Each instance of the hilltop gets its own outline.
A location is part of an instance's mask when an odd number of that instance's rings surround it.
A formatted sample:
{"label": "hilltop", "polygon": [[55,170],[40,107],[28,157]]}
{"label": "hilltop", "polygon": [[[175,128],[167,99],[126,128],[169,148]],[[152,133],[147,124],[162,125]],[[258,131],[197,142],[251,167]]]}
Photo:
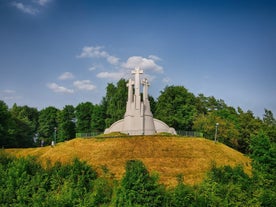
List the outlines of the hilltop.
{"label": "hilltop", "polygon": [[63,163],[68,162],[77,157],[91,165],[101,174],[103,166],[107,167],[111,173],[115,174],[115,178],[120,179],[124,173],[124,169],[126,161],[132,159],[138,159],[143,161],[150,172],[157,172],[160,176],[160,182],[170,186],[176,185],[176,176],[182,173],[184,176],[184,183],[192,185],[198,183],[203,179],[206,173],[210,168],[213,161],[219,166],[226,165],[236,166],[234,165],[243,165],[246,173],[250,173],[251,168],[250,159],[241,153],[221,143],[214,143],[213,141],[202,138],[194,138],[163,136],[134,136],[132,137],[126,137],[108,138],[102,137],[86,139],[82,138],[77,138],[63,143],[59,143],[53,148],[49,146],[36,148],[16,149],[7,149],[6,151],[17,156],[25,156],[29,155],[36,156],[43,162],[47,160],[54,162],[59,161]]}

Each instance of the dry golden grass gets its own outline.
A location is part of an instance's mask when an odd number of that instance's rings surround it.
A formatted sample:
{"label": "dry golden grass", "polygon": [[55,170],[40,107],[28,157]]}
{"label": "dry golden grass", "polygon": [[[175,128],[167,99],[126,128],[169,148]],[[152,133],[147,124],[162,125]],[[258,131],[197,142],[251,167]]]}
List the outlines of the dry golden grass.
{"label": "dry golden grass", "polygon": [[132,159],[138,159],[144,162],[150,172],[157,172],[160,176],[160,182],[168,186],[174,186],[176,183],[176,176],[181,173],[184,175],[184,183],[192,185],[201,182],[207,172],[210,168],[212,162],[216,162],[217,166],[228,165],[234,166],[237,165],[243,165],[246,172],[250,174],[251,168],[250,159],[242,154],[220,143],[214,143],[213,141],[200,138],[187,138],[159,136],[132,136],[134,137],[108,138],[97,138],[85,139],[77,138],[67,142],[58,144],[53,148],[49,146],[40,148],[16,149],[7,149],[6,151],[17,156],[24,156],[31,155],[38,156],[41,161],[49,160],[53,162],[59,161],[63,163],[68,162],[77,157],[81,160],[85,160],[89,164],[93,166],[100,174],[102,166],[106,166],[115,176],[115,178],[120,179],[124,173],[124,169],[126,161]]}

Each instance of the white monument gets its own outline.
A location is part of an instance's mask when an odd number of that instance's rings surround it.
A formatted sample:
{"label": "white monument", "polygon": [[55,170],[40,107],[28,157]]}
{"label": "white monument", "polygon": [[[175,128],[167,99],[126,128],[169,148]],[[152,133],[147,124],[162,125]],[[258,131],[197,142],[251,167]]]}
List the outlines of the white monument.
{"label": "white monument", "polygon": [[[167,132],[172,134],[176,134],[175,128],[171,128],[166,124],[158,119],[154,119],[151,111],[148,96],[148,91],[149,83],[147,79],[140,80],[140,74],[143,74],[143,70],[138,69],[140,68],[136,68],[131,72],[135,75],[134,81],[130,78],[127,85],[128,89],[128,98],[124,118],[114,123],[108,128],[104,132],[105,134],[113,132],[120,132],[125,133],[131,135],[150,135],[162,132]],[[141,100],[141,96],[140,91],[141,83],[143,87],[143,100]]]}

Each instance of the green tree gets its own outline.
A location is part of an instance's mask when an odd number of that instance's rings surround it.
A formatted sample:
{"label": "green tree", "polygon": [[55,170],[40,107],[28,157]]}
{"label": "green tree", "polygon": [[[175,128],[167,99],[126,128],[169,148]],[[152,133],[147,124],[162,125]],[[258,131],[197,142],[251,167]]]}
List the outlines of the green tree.
{"label": "green tree", "polygon": [[255,194],[255,189],[253,180],[244,172],[241,166],[232,167],[228,166],[216,167],[216,165],[213,165],[205,180],[197,188],[195,194],[197,198],[194,206],[218,206],[216,207],[225,206],[241,206],[239,207],[248,206],[260,206],[258,198]]}
{"label": "green tree", "polygon": [[9,126],[10,118],[11,116],[9,110],[8,112],[8,107],[5,102],[0,100],[0,146],[3,147],[9,147],[10,145],[9,134],[8,136]]}
{"label": "green tree", "polygon": [[193,188],[190,186],[185,185],[183,182],[184,178],[182,174],[179,174],[177,177],[178,185],[172,189],[167,190],[169,194],[170,199],[169,200],[167,206],[175,207],[192,206],[194,206],[193,205],[195,201],[195,197]]}
{"label": "green tree", "polygon": [[149,95],[148,99],[149,99],[151,111],[154,117],[155,117],[156,106],[156,102],[153,96]]}
{"label": "green tree", "polygon": [[253,112],[249,110],[246,112],[245,112],[240,108],[238,108],[238,114],[239,112],[238,121],[238,129],[239,133],[238,144],[239,148],[238,150],[244,153],[249,153],[249,147],[251,140],[251,136],[257,135],[260,129],[261,129],[262,123],[260,119],[256,119],[254,116]]}
{"label": "green tree", "polygon": [[76,123],[76,132],[81,133],[89,133],[92,131],[91,126],[91,119],[93,111],[94,105],[90,102],[84,102],[86,103],[81,103],[77,105],[75,113],[77,122]]}
{"label": "green tree", "polygon": [[264,132],[260,131],[257,135],[251,137],[250,150],[251,151],[250,155],[253,159],[253,164],[260,170],[268,173],[269,174],[274,174],[276,177],[276,147],[275,143],[271,143],[270,139],[269,138]]}
{"label": "green tree", "polygon": [[66,105],[63,109],[58,112],[57,119],[58,123],[57,134],[57,138],[58,142],[63,142],[61,141],[69,140],[75,137],[76,133],[76,128],[74,120],[75,120],[75,110],[73,106],[71,105]]}
{"label": "green tree", "polygon": [[39,126],[38,128],[39,140],[44,140],[48,145],[54,138],[54,136],[55,130],[58,125],[57,119],[57,115],[59,110],[57,108],[50,106],[51,107],[47,107],[39,112]]}
{"label": "green tree", "polygon": [[259,133],[251,138],[250,149],[251,153],[250,155],[253,160],[253,174],[258,185],[256,188],[258,188],[259,196],[260,201],[262,206],[270,207],[275,206],[276,200],[276,143],[271,142],[269,138],[264,132],[260,131]]}
{"label": "green tree", "polygon": [[213,111],[205,115],[203,114],[198,115],[195,119],[193,129],[197,131],[203,132],[205,137],[209,139],[214,140],[215,135],[216,125],[218,122],[217,131],[217,140],[229,146],[233,147],[237,149],[238,147],[237,139],[238,135],[238,131],[236,127],[233,122],[224,118],[220,117],[217,113],[217,111]]}
{"label": "green tree", "polygon": [[118,191],[116,197],[117,198],[115,206],[161,206],[163,199],[163,194],[161,186],[157,183],[157,177],[151,176],[142,161],[136,160],[129,160],[126,164],[126,170],[125,174],[122,179],[121,183],[121,187]]}
{"label": "green tree", "polygon": [[126,80],[122,79],[121,79],[117,82],[117,86],[111,83],[109,83],[106,89],[105,104],[106,102],[106,117],[105,124],[106,122],[106,127],[108,127],[113,123],[118,120],[123,118],[126,108],[125,108],[127,100],[127,96],[128,92],[126,84],[127,84]]}
{"label": "green tree", "polygon": [[11,116],[12,120],[10,124],[10,138],[14,140],[15,142],[15,146],[13,147],[32,147],[34,143],[34,139],[36,135],[38,126],[38,110],[35,108],[31,108],[27,106],[17,106],[15,103],[11,109],[10,108]]}
{"label": "green tree", "polygon": [[158,98],[156,106],[156,111],[155,113],[157,118],[165,122],[170,126],[175,128],[177,130],[192,130],[193,119],[196,113],[196,109],[194,105],[195,103],[195,99],[194,95],[187,90],[187,89],[182,86],[167,86]]}
{"label": "green tree", "polygon": [[102,105],[95,104],[93,110],[91,120],[91,127],[92,131],[99,132],[103,132],[105,128],[105,115],[104,106]]}
{"label": "green tree", "polygon": [[265,109],[265,113],[263,117],[263,129],[264,131],[268,136],[272,142],[276,143],[276,121],[271,110]]}

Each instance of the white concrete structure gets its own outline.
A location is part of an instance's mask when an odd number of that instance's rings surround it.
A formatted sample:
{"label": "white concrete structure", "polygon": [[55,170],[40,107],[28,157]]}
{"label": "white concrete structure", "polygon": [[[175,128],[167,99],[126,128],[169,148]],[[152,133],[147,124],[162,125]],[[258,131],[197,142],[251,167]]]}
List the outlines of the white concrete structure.
{"label": "white concrete structure", "polygon": [[[132,135],[150,135],[162,132],[167,132],[172,134],[176,134],[176,131],[163,122],[157,119],[154,119],[150,108],[150,103],[148,97],[148,91],[149,83],[147,79],[140,80],[140,74],[143,74],[143,70],[137,68],[131,73],[135,75],[134,81],[130,78],[127,85],[128,89],[128,98],[126,106],[126,110],[124,118],[114,123],[108,128],[104,132],[105,134],[113,132],[120,132]],[[141,100],[141,96],[140,91],[141,83],[143,87],[143,100]]]}

